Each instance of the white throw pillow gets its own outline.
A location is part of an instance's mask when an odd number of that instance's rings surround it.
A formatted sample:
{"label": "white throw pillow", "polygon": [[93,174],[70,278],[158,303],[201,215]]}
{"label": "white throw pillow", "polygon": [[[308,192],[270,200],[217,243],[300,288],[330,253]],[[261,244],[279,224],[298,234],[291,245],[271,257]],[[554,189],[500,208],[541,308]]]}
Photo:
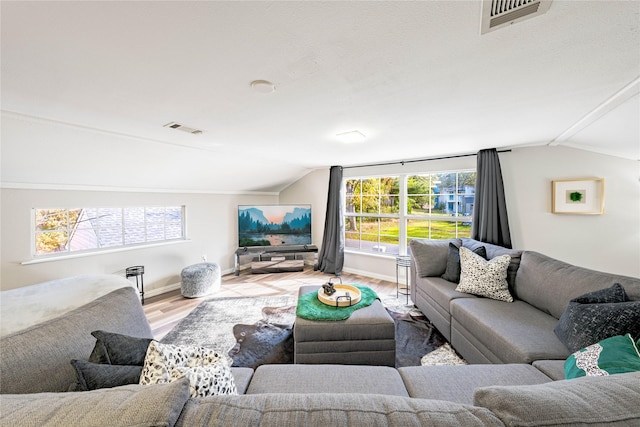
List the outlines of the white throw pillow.
{"label": "white throw pillow", "polygon": [[215,350],[201,347],[185,346],[179,346],[160,343],[154,340],[148,347],[139,383],[145,385],[167,383],[172,382],[185,376],[189,379],[192,397],[202,397],[220,394],[237,394],[237,388],[227,360],[218,354]]}
{"label": "white throw pillow", "polygon": [[508,289],[507,276],[507,271],[511,258],[508,254],[498,256],[488,261],[464,247],[460,247],[461,272],[459,285],[456,287],[456,291],[482,296],[502,301],[512,302],[513,298]]}

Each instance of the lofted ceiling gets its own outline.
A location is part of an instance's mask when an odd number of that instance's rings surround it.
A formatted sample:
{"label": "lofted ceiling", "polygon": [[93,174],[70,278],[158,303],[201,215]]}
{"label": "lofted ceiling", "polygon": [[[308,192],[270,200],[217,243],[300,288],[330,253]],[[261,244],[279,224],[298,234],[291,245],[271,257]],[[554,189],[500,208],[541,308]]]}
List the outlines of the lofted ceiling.
{"label": "lofted ceiling", "polygon": [[[536,145],[564,145],[636,160],[640,157],[640,1],[553,1],[547,13],[480,35],[481,1],[287,1],[179,1],[163,2],[69,1],[1,1],[2,184],[164,189],[180,191],[277,192],[312,170],[338,164],[345,166],[471,153],[488,147],[507,148]],[[354,130],[366,135],[366,141],[347,145],[337,141],[336,134]],[[249,83],[261,79],[273,82],[276,90],[268,94],[254,90]],[[174,121],[204,132],[198,136],[163,126]]]}

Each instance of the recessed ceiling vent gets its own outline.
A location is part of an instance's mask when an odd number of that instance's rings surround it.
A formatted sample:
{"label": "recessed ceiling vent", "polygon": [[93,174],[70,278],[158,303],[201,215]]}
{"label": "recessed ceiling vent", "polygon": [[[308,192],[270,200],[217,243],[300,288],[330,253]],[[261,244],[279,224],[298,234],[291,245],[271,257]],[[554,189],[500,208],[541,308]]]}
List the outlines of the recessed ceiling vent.
{"label": "recessed ceiling vent", "polygon": [[171,122],[166,124],[162,127],[166,127],[178,130],[192,134],[197,135],[202,134],[204,131],[190,127],[184,125],[176,122]]}
{"label": "recessed ceiling vent", "polygon": [[482,11],[481,34],[484,34],[499,28],[513,24],[517,22],[537,16],[546,12],[550,7],[552,0],[482,0]]}

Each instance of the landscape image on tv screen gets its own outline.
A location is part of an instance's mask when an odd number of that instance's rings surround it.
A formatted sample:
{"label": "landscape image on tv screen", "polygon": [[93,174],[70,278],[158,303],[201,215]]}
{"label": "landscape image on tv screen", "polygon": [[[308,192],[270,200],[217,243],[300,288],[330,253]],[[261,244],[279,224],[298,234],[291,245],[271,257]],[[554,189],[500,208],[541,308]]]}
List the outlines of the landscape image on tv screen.
{"label": "landscape image on tv screen", "polygon": [[239,205],[238,212],[239,247],[259,246],[302,245],[311,245],[311,205]]}

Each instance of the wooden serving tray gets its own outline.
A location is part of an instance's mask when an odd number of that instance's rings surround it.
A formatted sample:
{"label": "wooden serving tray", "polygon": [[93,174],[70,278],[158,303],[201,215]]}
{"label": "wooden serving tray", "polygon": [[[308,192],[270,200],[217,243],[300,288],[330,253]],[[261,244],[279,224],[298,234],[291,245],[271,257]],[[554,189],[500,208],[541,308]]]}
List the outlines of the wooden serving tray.
{"label": "wooden serving tray", "polygon": [[[324,304],[336,307],[346,307],[357,304],[361,299],[361,293],[359,289],[353,285],[343,284],[335,284],[334,287],[337,291],[331,295],[326,295],[323,288],[318,289],[318,299]],[[348,295],[351,298],[347,298]]]}

